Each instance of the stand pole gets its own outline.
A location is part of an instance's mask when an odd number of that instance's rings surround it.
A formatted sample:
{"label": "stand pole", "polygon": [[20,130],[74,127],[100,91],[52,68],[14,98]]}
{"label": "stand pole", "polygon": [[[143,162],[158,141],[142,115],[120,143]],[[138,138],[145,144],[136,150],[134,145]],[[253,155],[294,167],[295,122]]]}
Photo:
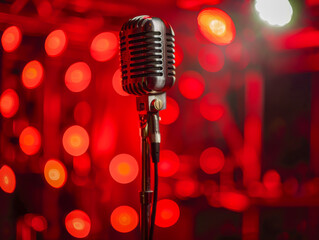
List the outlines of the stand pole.
{"label": "stand pole", "polygon": [[150,211],[152,200],[152,195],[153,191],[151,189],[150,163],[150,148],[148,140],[148,114],[146,115],[140,115],[141,132],[142,144],[142,189],[140,193],[141,209],[141,217],[140,221],[141,225],[141,234],[142,240],[148,240],[149,234]]}

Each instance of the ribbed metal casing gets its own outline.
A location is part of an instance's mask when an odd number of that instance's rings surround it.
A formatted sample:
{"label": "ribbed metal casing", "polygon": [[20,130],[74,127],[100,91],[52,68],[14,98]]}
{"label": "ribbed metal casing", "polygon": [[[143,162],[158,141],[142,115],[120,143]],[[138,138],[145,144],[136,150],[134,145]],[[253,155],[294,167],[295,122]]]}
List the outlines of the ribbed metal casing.
{"label": "ribbed metal casing", "polygon": [[166,22],[159,18],[143,15],[131,19],[124,24],[120,32],[120,52],[121,58],[122,84],[123,90],[130,94],[139,95],[159,94],[172,87],[175,82],[175,74],[174,35],[172,27]]}

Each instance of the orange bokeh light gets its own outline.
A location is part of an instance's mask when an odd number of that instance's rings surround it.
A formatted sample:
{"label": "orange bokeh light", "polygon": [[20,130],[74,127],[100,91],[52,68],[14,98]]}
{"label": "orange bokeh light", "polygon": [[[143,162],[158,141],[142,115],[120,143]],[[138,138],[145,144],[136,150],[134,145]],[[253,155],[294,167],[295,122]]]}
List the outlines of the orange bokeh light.
{"label": "orange bokeh light", "polygon": [[138,224],[138,215],[136,211],[132,208],[128,206],[120,206],[113,210],[113,211],[111,215],[111,224],[114,229],[119,232],[124,233],[130,232],[136,228]]}
{"label": "orange bokeh light", "polygon": [[230,16],[223,11],[219,9],[215,8],[208,8],[200,12],[198,16],[198,22],[199,28],[204,37],[210,41],[218,45],[225,45],[230,43],[234,40],[236,33],[235,26]]}
{"label": "orange bokeh light", "polygon": [[115,56],[118,50],[118,39],[115,33],[109,32],[105,32],[98,34],[92,41],[90,49],[91,55],[96,61],[103,62],[108,60]]}
{"label": "orange bokeh light", "polygon": [[205,149],[200,156],[200,166],[203,171],[208,174],[214,174],[219,172],[223,167],[225,162],[223,153],[220,149],[213,147]]}
{"label": "orange bokeh light", "polygon": [[10,118],[14,116],[18,110],[19,106],[19,98],[16,92],[12,89],[7,89],[1,94],[0,101],[0,111],[4,118]]}
{"label": "orange bokeh light", "polygon": [[173,225],[178,221],[180,214],[180,210],[178,206],[174,201],[168,199],[164,199],[157,202],[157,212],[155,222],[156,225],[164,228],[169,227]]}
{"label": "orange bokeh light", "polygon": [[40,62],[36,61],[38,60],[33,60],[26,64],[23,70],[22,75],[22,81],[25,87],[31,89],[38,87],[41,83],[43,79],[43,74],[44,72],[43,67]]}
{"label": "orange bokeh light", "polygon": [[135,158],[128,154],[119,154],[112,159],[109,166],[109,170],[112,177],[115,181],[119,183],[126,184],[131,182],[135,180],[138,174],[139,168],[138,169],[138,164]]}
{"label": "orange bokeh light", "polygon": [[167,97],[166,104],[167,104],[166,109],[162,110],[159,114],[161,118],[160,119],[160,123],[166,125],[170,124],[176,121],[179,115],[180,110],[179,107],[178,103],[172,98],[171,97]]}
{"label": "orange bokeh light", "polygon": [[173,151],[167,150],[163,150],[161,151],[160,152],[160,160],[158,164],[158,175],[162,177],[169,177],[173,175],[178,171],[180,163],[178,156]]}
{"label": "orange bokeh light", "polygon": [[22,36],[21,32],[19,28],[15,26],[10,26],[12,27],[9,27],[4,31],[2,36],[1,41],[4,51],[8,52],[12,52],[17,49],[21,42]]}
{"label": "orange bokeh light", "polygon": [[54,30],[48,35],[45,41],[45,49],[46,53],[50,56],[58,56],[62,54],[66,47],[67,41],[67,39],[64,31],[62,30]]}
{"label": "orange bokeh light", "polygon": [[129,96],[129,94],[123,90],[122,85],[122,80],[121,71],[119,68],[114,74],[112,80],[112,84],[115,91],[117,93],[122,96]]}
{"label": "orange bokeh light", "polygon": [[65,220],[65,224],[66,228],[70,235],[77,238],[84,238],[88,236],[90,232],[91,226],[91,221],[88,215],[84,212],[80,210],[73,210],[66,216]]}
{"label": "orange bokeh light", "polygon": [[36,154],[39,150],[41,146],[41,136],[39,132],[36,128],[30,126],[28,127],[27,127],[22,131],[20,135],[19,140],[20,147],[24,153],[28,155],[32,155]]}
{"label": "orange bokeh light", "polygon": [[68,89],[73,92],[80,92],[87,88],[91,80],[91,71],[89,66],[84,62],[79,62],[72,64],[67,70],[65,76],[65,83]]}
{"label": "orange bokeh light", "polygon": [[87,150],[89,146],[89,136],[86,130],[82,127],[77,125],[72,125],[74,126],[69,127],[64,133],[62,141],[65,151],[69,153],[70,155],[75,156],[79,156],[85,153]]}
{"label": "orange bokeh light", "polygon": [[3,165],[0,170],[0,186],[4,192],[9,193],[13,193],[15,189],[16,185],[16,180],[15,175],[13,171],[9,166],[5,165]]}
{"label": "orange bokeh light", "polygon": [[49,159],[45,165],[44,172],[44,176],[46,180],[49,184],[50,185],[55,188],[59,188],[63,186],[65,184],[67,176],[67,172],[65,166],[58,160],[51,159],[50,161]]}

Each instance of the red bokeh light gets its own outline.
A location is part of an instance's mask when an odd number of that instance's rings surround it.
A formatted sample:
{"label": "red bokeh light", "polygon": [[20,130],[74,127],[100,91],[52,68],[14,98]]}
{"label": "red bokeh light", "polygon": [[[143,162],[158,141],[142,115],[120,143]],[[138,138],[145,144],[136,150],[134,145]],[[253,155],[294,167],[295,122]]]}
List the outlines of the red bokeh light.
{"label": "red bokeh light", "polygon": [[191,10],[195,10],[196,11],[200,9],[202,5],[212,5],[217,4],[221,2],[221,0],[195,0],[197,1],[191,0],[177,0],[177,6],[183,9]]}
{"label": "red bokeh light", "polygon": [[155,222],[156,225],[163,228],[169,227],[175,224],[178,220],[180,215],[180,211],[179,207],[174,201],[167,199],[163,199],[157,202],[157,212]]}
{"label": "red bokeh light", "polygon": [[89,66],[84,62],[79,62],[72,64],[67,70],[65,76],[65,83],[68,89],[73,92],[80,92],[86,89],[88,86],[91,80],[91,71]]}
{"label": "red bokeh light", "polygon": [[47,229],[47,223],[46,219],[42,216],[33,216],[31,221],[31,225],[34,230],[38,232],[41,232]]}
{"label": "red bokeh light", "polygon": [[0,101],[0,111],[4,118],[10,118],[14,116],[18,110],[19,106],[19,98],[16,92],[12,89],[7,89],[1,94]]}
{"label": "red bokeh light", "polygon": [[88,215],[84,212],[80,210],[73,210],[66,216],[65,220],[65,224],[66,228],[70,235],[77,238],[84,238],[88,236],[90,232],[91,226],[91,221]]}
{"label": "red bokeh light", "polygon": [[36,128],[30,126],[28,127],[27,127],[22,131],[20,135],[19,140],[20,147],[24,153],[28,155],[32,155],[36,154],[39,150],[41,146],[41,136],[39,132]]}
{"label": "red bokeh light", "polygon": [[15,26],[10,26],[12,27],[8,27],[3,33],[2,38],[1,36],[1,41],[4,51],[8,52],[12,52],[17,49],[21,42],[22,36],[21,32],[19,28]]}
{"label": "red bokeh light", "polygon": [[230,43],[234,40],[236,33],[235,25],[229,15],[223,11],[219,9],[215,8],[208,8],[200,12],[198,16],[198,22],[199,28],[204,37],[213,43],[220,45],[225,45]]}
{"label": "red bokeh light", "polygon": [[167,103],[166,109],[162,110],[159,114],[161,119],[160,118],[160,123],[166,125],[170,124],[176,121],[179,115],[180,110],[179,109],[178,103],[172,98],[171,97],[167,97]]}
{"label": "red bokeh light", "polygon": [[113,211],[111,215],[111,224],[114,229],[119,232],[124,233],[130,232],[136,228],[138,224],[138,215],[136,211],[132,208],[128,206],[120,206],[113,210]]}
{"label": "red bokeh light", "polygon": [[77,104],[74,109],[74,118],[77,123],[84,126],[88,124],[91,118],[91,107],[86,101],[82,101],[78,103]]}
{"label": "red bokeh light", "polygon": [[135,180],[138,174],[139,168],[138,169],[138,164],[135,158],[128,154],[119,154],[112,159],[109,166],[109,170],[112,177],[115,181],[119,183],[126,184],[131,182]]}
{"label": "red bokeh light", "polygon": [[169,177],[173,175],[178,171],[180,163],[178,156],[173,151],[167,150],[163,150],[161,151],[160,152],[160,160],[158,164],[158,175],[162,177]]}
{"label": "red bokeh light", "polygon": [[110,59],[114,56],[115,56],[118,50],[118,39],[116,34],[111,32],[104,32],[99,34],[92,40],[90,51],[91,52],[91,56],[96,60],[102,62],[106,61]]}
{"label": "red bokeh light", "polygon": [[64,31],[62,30],[54,30],[48,35],[45,41],[45,49],[46,53],[50,56],[58,56],[62,54],[66,47],[67,41],[66,35]]}
{"label": "red bokeh light", "polygon": [[175,58],[175,67],[178,67],[181,63],[184,57],[184,53],[182,47],[179,45],[175,43],[175,54],[174,52]]}
{"label": "red bokeh light", "polygon": [[241,212],[247,209],[250,204],[249,198],[243,194],[238,192],[221,192],[220,195],[220,201],[222,206],[230,210],[238,212]]}
{"label": "red bokeh light", "polygon": [[199,52],[198,59],[200,64],[202,68],[209,72],[217,72],[221,70],[223,68],[225,60],[223,52],[219,49],[221,48],[215,46],[209,45],[210,46],[203,47]]}
{"label": "red bokeh light", "polygon": [[44,176],[46,180],[49,184],[50,185],[55,188],[60,188],[65,184],[67,176],[67,172],[65,167],[64,164],[57,160],[55,160],[51,159],[50,161],[49,159],[45,165],[44,172]]}
{"label": "red bokeh light", "polygon": [[206,95],[201,99],[200,104],[200,112],[202,116],[206,119],[210,121],[216,121],[218,120],[224,115],[225,111],[225,107],[218,98],[217,96],[216,96],[212,93]]}
{"label": "red bokeh light", "polygon": [[175,191],[176,195],[179,197],[183,198],[190,197],[194,195],[198,187],[198,184],[195,180],[191,179],[183,179],[185,180],[180,180],[176,182]]}
{"label": "red bokeh light", "polygon": [[16,185],[16,180],[15,175],[13,171],[9,166],[5,165],[3,165],[0,170],[0,186],[4,192],[9,193],[13,193],[15,189]]}
{"label": "red bokeh light", "polygon": [[43,67],[40,62],[36,61],[38,60],[33,60],[26,64],[23,70],[22,75],[22,81],[25,87],[31,89],[38,87],[41,83],[43,79],[43,74],[44,72]]}
{"label": "red bokeh light", "polygon": [[263,183],[267,190],[271,190],[269,191],[275,190],[279,187],[281,186],[281,180],[280,176],[277,171],[273,170],[270,170],[266,172],[263,177]]}
{"label": "red bokeh light", "polygon": [[184,73],[183,73],[179,79],[178,84],[179,89],[182,95],[186,98],[191,99],[195,99],[200,97],[204,91],[205,87],[205,82],[203,78],[198,72],[192,71],[188,71]]}
{"label": "red bokeh light", "polygon": [[112,80],[112,84],[115,91],[117,93],[122,96],[129,96],[129,94],[123,90],[122,85],[122,80],[121,71],[119,68],[114,74]]}
{"label": "red bokeh light", "polygon": [[223,153],[220,149],[213,147],[209,148],[207,148],[207,149],[203,151],[200,157],[200,166],[202,170],[208,174],[214,174],[219,172],[223,167],[225,162]]}
{"label": "red bokeh light", "polygon": [[89,142],[90,142],[88,133],[87,132],[84,128],[78,125],[73,125],[67,129],[63,135],[63,140],[62,138],[63,146],[66,152],[73,156],[79,156],[86,152],[89,146]]}
{"label": "red bokeh light", "polygon": [[73,157],[73,167],[76,174],[80,176],[87,176],[89,173],[91,169],[91,160],[88,154],[86,153],[82,154],[84,155],[78,156]]}

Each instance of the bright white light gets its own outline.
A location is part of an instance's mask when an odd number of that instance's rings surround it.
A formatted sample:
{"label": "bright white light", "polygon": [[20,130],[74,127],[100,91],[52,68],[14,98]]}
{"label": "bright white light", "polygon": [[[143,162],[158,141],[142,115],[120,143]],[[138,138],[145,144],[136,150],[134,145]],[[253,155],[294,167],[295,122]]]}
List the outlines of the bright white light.
{"label": "bright white light", "polygon": [[283,26],[287,24],[291,21],[293,10],[289,0],[256,0],[256,2],[255,7],[261,19],[267,22],[271,25],[276,26]]}

